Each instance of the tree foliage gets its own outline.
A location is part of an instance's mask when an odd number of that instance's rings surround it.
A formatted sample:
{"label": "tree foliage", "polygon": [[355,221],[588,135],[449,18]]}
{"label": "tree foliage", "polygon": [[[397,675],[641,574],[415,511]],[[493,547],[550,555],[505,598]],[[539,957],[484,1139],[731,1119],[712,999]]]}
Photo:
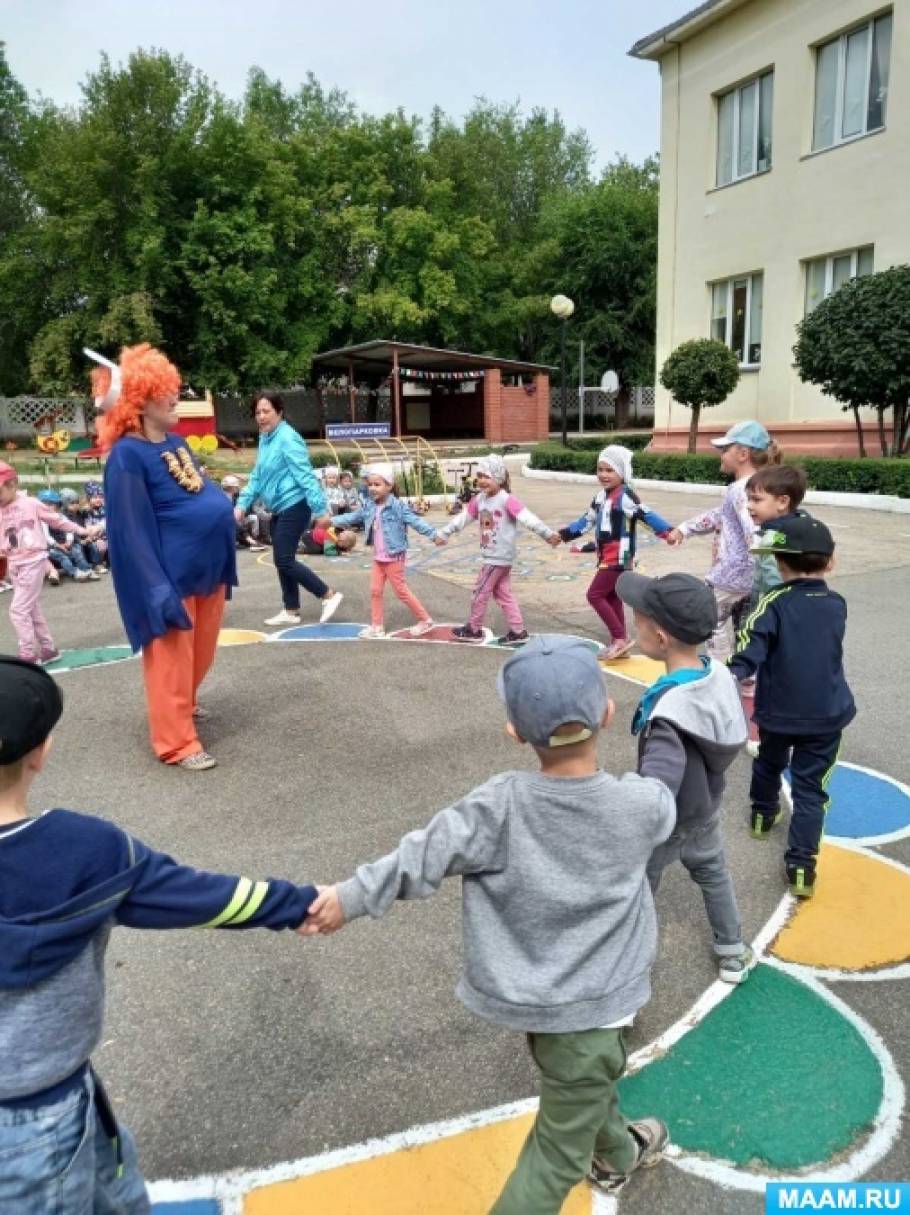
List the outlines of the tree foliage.
{"label": "tree foliage", "polygon": [[910,266],[904,265],[852,280],[822,301],[797,327],[797,342],[794,348],[795,365],[801,379],[815,384],[853,411],[859,428],[859,408],[873,406],[879,414],[882,455],[889,455],[883,422],[884,414],[893,410],[893,455],[906,453],[910,420]]}
{"label": "tree foliage", "polygon": [[689,408],[692,413],[687,451],[693,455],[696,450],[698,427],[701,408],[720,405],[734,389],[739,379],[739,365],[735,354],[724,344],[713,339],[694,339],[680,344],[665,361],[660,373],[660,382],[679,403]]}
{"label": "tree foliage", "polygon": [[318,349],[374,337],[389,337],[542,361],[554,358],[559,332],[547,309],[550,296],[560,290],[577,301],[570,336],[584,339],[598,374],[610,364],[627,381],[649,378],[653,356],[657,213],[656,165],[617,162],[596,182],[591,175],[592,150],[583,132],[567,130],[559,115],[479,101],[461,123],[436,110],[426,124],[400,111],[377,116],[361,113],[341,91],[325,88],[310,75],[295,92],[254,67],[242,99],[229,100],[183,58],[157,50],[138,50],[121,66],[104,57],[83,83],[81,104],[71,110],[31,101],[9,72],[0,47],[0,392],[85,389],[84,343],[112,352],[122,343],[146,339],[164,345],[190,382],[219,391],[243,391],[261,382],[292,384],[305,379]]}

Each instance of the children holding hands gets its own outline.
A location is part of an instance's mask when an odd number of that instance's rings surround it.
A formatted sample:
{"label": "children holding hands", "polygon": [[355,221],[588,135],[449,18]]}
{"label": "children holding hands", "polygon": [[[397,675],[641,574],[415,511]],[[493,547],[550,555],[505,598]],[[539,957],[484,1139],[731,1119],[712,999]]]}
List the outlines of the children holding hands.
{"label": "children holding hands", "polygon": [[662,781],[631,773],[616,778],[599,768],[596,751],[599,732],[609,725],[613,710],[595,654],[580,638],[539,635],[505,662],[497,682],[513,741],[534,747],[540,771],[515,770],[499,774],[435,816],[426,828],[408,833],[393,852],[373,863],[361,865],[350,880],[321,890],[300,933],[332,933],[359,916],[382,917],[398,899],[428,898],[448,875],[462,878],[465,968],[456,993],[469,1010],[488,1021],[525,1033],[542,1079],[540,1109],[513,1171],[492,1210],[493,1215],[556,1215],[572,1187],[584,1177],[607,1194],[617,1194],[635,1170],[658,1163],[669,1139],[665,1125],[653,1117],[630,1123],[620,1113],[615,1087],[626,1066],[622,1032],[650,997],[650,972],[656,952],[656,920],[645,871],[653,851],[669,837],[676,819],[672,793]]}

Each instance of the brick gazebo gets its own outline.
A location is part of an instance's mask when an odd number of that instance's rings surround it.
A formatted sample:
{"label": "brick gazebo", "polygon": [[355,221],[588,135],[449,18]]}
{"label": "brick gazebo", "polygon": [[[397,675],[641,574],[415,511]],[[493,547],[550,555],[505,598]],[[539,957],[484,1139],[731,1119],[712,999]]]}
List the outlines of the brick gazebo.
{"label": "brick gazebo", "polygon": [[393,435],[419,435],[428,439],[483,438],[492,443],[543,441],[549,434],[549,366],[386,340],[375,340],[314,355],[314,375],[339,372],[346,376],[350,395],[351,421],[355,423],[356,384],[365,382],[375,387],[388,382],[391,393]]}

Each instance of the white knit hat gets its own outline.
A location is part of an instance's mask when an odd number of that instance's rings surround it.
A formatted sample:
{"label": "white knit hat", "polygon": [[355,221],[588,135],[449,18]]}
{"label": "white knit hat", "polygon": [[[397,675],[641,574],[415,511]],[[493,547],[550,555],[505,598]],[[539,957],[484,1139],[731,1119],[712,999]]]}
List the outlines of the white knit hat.
{"label": "white knit hat", "polygon": [[332,474],[337,476],[340,475],[340,470],[339,466],[332,464],[324,466],[323,471],[323,475],[326,476]]}
{"label": "white knit hat", "polygon": [[503,457],[497,454],[491,454],[488,456],[480,459],[478,463],[478,473],[486,475],[490,477],[500,485],[504,484],[508,476],[507,470]]}
{"label": "white knit hat", "polygon": [[633,454],[631,450],[620,445],[609,445],[602,450],[598,457],[598,463],[605,463],[617,473],[627,485],[632,479],[632,462]]}
{"label": "white knit hat", "polygon": [[363,471],[364,476],[376,476],[381,478],[386,481],[389,485],[394,486],[395,482],[395,472],[392,464],[380,462],[368,465]]}

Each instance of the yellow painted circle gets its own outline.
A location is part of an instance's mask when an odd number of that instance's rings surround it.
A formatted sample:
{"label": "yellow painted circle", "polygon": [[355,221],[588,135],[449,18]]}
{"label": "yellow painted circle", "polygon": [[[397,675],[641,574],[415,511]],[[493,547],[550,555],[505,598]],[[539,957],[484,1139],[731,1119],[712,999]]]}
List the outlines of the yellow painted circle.
{"label": "yellow painted circle", "polygon": [[199,446],[201,451],[206,454],[213,454],[218,448],[218,440],[214,434],[207,434],[202,437],[199,442]]}
{"label": "yellow painted circle", "polygon": [[186,435],[186,444],[194,453],[198,453],[201,449],[201,440],[199,436],[194,434]]}
{"label": "yellow painted circle", "polygon": [[226,628],[219,631],[218,645],[223,647],[246,645],[264,641],[267,635],[261,631],[241,629]]}

